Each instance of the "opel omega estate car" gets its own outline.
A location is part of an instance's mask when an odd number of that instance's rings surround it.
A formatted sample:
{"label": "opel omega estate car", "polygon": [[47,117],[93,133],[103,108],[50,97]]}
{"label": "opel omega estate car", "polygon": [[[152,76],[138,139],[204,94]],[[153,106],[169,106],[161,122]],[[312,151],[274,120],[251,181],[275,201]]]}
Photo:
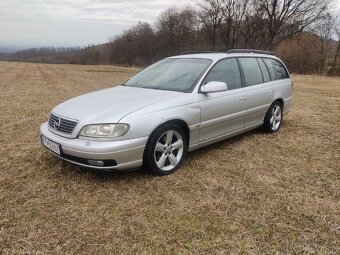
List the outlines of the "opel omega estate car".
{"label": "opel omega estate car", "polygon": [[232,50],[225,53],[193,52],[164,59],[143,70],[121,85],[83,95],[69,100],[55,107],[50,114],[47,122],[41,125],[41,143],[57,156],[68,162],[88,168],[104,170],[120,170],[144,167],[155,174],[164,175],[172,173],[180,167],[188,152],[262,126],[266,132],[277,132],[282,124],[282,117],[289,111],[292,101],[292,83],[287,69],[280,59],[269,52],[254,50]]}

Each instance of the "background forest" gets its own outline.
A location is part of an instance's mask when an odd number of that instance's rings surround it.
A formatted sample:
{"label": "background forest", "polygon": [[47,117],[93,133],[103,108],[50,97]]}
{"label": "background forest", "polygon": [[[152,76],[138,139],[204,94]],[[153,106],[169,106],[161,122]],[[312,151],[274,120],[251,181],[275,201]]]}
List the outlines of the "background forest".
{"label": "background forest", "polygon": [[0,55],[0,59],[4,60],[47,63],[80,64],[104,64],[130,66],[145,66],[165,57],[180,54],[185,51],[218,51],[223,52],[233,48],[246,48],[261,49],[273,51],[284,60],[291,72],[305,74],[319,73],[317,74],[340,75],[340,27],[334,14],[330,14],[329,10],[333,3],[333,0],[200,0],[195,2],[195,7],[188,7],[180,10],[175,7],[166,10],[159,15],[155,24],[140,22],[120,35],[110,39],[108,43],[97,45],[92,45],[82,48],[58,48],[50,47],[29,49],[11,53],[4,53]]}

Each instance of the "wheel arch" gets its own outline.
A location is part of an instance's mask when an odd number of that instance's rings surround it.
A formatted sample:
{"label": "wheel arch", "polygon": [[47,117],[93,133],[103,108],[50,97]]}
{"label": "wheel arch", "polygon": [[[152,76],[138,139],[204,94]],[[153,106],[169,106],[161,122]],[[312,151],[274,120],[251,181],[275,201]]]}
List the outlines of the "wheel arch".
{"label": "wheel arch", "polygon": [[149,138],[153,135],[156,130],[163,126],[170,124],[175,124],[181,127],[185,133],[187,137],[187,141],[189,145],[190,137],[190,129],[188,125],[184,120],[180,119],[170,119],[156,126],[151,133],[149,137]]}
{"label": "wheel arch", "polygon": [[276,100],[277,101],[281,104],[282,108],[284,107],[284,100],[281,98],[277,98],[277,99],[273,101],[273,104]]}

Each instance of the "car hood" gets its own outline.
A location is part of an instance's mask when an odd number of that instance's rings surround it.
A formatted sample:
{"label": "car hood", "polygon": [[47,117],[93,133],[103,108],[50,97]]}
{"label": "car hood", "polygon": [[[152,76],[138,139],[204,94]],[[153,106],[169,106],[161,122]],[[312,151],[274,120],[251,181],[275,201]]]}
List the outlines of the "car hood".
{"label": "car hood", "polygon": [[177,97],[181,92],[175,92],[131,87],[123,86],[119,86],[102,90],[82,95],[64,102],[53,109],[54,114],[79,121],[84,124],[97,123],[116,123],[125,116],[144,107],[166,100]]}

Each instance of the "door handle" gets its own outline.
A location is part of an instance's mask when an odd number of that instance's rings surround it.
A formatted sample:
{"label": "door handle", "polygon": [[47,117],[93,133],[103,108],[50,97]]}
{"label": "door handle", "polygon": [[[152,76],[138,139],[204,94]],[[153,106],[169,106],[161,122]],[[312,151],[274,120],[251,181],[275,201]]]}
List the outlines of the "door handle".
{"label": "door handle", "polygon": [[246,101],[246,99],[245,98],[241,98],[240,101],[242,103]]}

